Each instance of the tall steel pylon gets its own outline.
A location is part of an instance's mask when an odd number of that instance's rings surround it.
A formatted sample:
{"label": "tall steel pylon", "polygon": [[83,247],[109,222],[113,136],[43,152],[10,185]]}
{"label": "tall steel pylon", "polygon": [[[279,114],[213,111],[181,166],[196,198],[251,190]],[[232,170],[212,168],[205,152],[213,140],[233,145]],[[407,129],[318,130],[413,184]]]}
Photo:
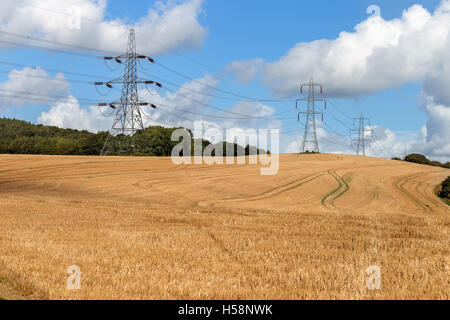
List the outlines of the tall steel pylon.
{"label": "tall steel pylon", "polygon": [[107,139],[100,154],[103,155],[114,154],[118,155],[135,153],[134,135],[140,130],[145,130],[144,124],[142,118],[142,107],[148,105],[155,109],[157,107],[150,103],[140,101],[138,95],[138,84],[154,84],[159,87],[161,87],[160,83],[153,81],[140,78],[137,75],[137,59],[146,59],[153,63],[153,58],[143,55],[136,54],[136,47],[135,32],[131,28],[128,38],[127,53],[116,57],[104,57],[104,60],[111,60],[124,65],[124,72],[123,76],[107,82],[95,82],[94,85],[104,85],[109,88],[113,88],[113,84],[122,84],[121,96],[120,101],[109,103],[99,103],[98,106],[108,106],[115,110],[115,117]]}
{"label": "tall steel pylon", "polygon": [[366,124],[370,126],[370,120],[367,118],[365,118],[362,113],[359,118],[355,118],[353,121],[353,125],[355,128],[355,122],[358,121],[358,129],[352,129],[351,131],[351,135],[354,131],[358,133],[358,138],[356,139],[352,139],[352,145],[357,145],[356,148],[356,155],[358,156],[362,153],[363,156],[367,155],[366,154],[365,150],[366,144],[371,140],[366,137],[366,133],[368,133],[371,138],[374,132],[370,129],[366,129]]}
{"label": "tall steel pylon", "polygon": [[307,102],[307,112],[298,112],[298,121],[300,121],[300,115],[304,114],[306,119],[304,131],[304,135],[302,143],[300,152],[303,153],[307,151],[319,153],[319,149],[317,136],[316,129],[316,115],[322,115],[322,123],[323,121],[323,113],[315,111],[315,101],[321,101],[325,103],[325,110],[326,108],[326,100],[322,98],[316,98],[315,91],[316,87],[320,87],[320,95],[323,91],[323,87],[321,84],[315,83],[312,78],[309,83],[301,85],[300,89],[300,93],[303,94],[303,87],[308,87],[308,97],[306,98],[296,100],[296,108],[298,109],[299,102]]}

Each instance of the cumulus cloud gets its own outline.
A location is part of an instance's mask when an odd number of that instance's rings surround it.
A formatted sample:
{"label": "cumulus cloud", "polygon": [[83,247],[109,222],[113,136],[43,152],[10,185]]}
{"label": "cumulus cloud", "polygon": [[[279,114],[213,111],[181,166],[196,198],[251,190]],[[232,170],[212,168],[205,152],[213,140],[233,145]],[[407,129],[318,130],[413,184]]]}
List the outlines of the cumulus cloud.
{"label": "cumulus cloud", "polygon": [[380,16],[374,16],[357,25],[354,32],[341,32],[338,38],[333,40],[321,40],[305,43],[299,43],[278,61],[265,64],[263,81],[278,94],[291,94],[297,92],[299,82],[312,77],[325,84],[326,92],[331,96],[356,96],[375,92],[388,88],[399,86],[408,82],[419,81],[432,76],[438,77],[442,72],[442,66],[447,64],[449,60],[450,44],[450,19],[449,0],[444,0],[435,13],[430,13],[420,5],[414,5],[404,11],[401,19],[385,20]]}
{"label": "cumulus cloud", "polygon": [[233,74],[238,80],[241,84],[248,84],[254,79],[258,72],[262,69],[264,61],[263,59],[250,59],[252,60],[234,61],[232,62],[224,68],[225,71]]}
{"label": "cumulus cloud", "polygon": [[[426,107],[429,117],[427,125],[422,127],[420,131],[396,132],[381,126],[366,126],[365,130],[372,130],[374,134],[366,133],[367,142],[365,151],[367,156],[381,157],[385,158],[398,157],[402,158],[410,153],[421,153],[433,160],[444,162],[450,161],[450,129],[448,125],[450,118],[450,109],[440,105],[436,105],[431,102]],[[356,144],[351,144],[351,138],[333,133],[329,133],[322,128],[319,122],[317,132],[320,151],[323,153],[356,154]],[[299,133],[295,136],[285,136],[282,151],[288,153],[299,153],[304,135]]]}
{"label": "cumulus cloud", "polygon": [[[150,115],[147,119],[147,125],[162,125],[168,127],[184,127],[193,130],[195,138],[203,138],[215,143],[221,141],[233,142],[227,138],[227,133],[231,134],[238,138],[244,137],[248,138],[252,133],[257,133],[259,129],[274,128],[280,128],[282,124],[274,115],[275,109],[272,107],[258,102],[248,101],[240,101],[229,107],[225,104],[219,105],[213,102],[212,96],[215,92],[213,88],[218,85],[218,80],[207,73],[204,77],[187,82],[175,92],[169,92],[164,95],[160,94],[152,95],[145,90],[141,90],[140,94],[143,100],[152,102],[159,107],[155,110],[148,107],[144,108],[145,115]],[[202,131],[201,135],[196,134],[194,125],[195,121],[201,122]],[[222,112],[216,109],[226,110],[228,112]],[[245,117],[241,115],[251,116],[252,118]],[[247,143],[251,143],[246,139]],[[213,105],[215,109],[211,108]]]}
{"label": "cumulus cloud", "polygon": [[91,106],[87,108],[82,108],[77,99],[73,96],[69,96],[54,103],[53,103],[49,111],[41,113],[37,120],[40,124],[55,126],[62,128],[66,128],[82,130],[87,130],[92,132],[96,132],[100,130],[108,130],[112,124],[112,118],[110,118],[103,116],[100,110],[97,106]]}
{"label": "cumulus cloud", "polygon": [[[259,117],[271,118],[276,109],[258,102],[248,101],[240,101],[232,106],[220,105],[212,102],[212,97],[215,93],[213,88],[218,85],[218,80],[207,73],[203,78],[193,80],[182,85],[177,91],[169,92],[164,95],[158,94],[152,95],[145,90],[140,90],[141,97],[146,101],[150,101],[157,105],[159,108],[152,112],[152,119],[154,123],[183,126],[189,128],[193,128],[193,121],[204,119],[206,124],[220,128],[242,128],[240,129],[275,127],[280,124],[275,118],[272,120],[260,119]],[[226,112],[222,112],[217,109],[226,110]],[[240,115],[247,115],[252,118],[245,117]],[[152,111],[146,108],[147,113]]]}
{"label": "cumulus cloud", "polygon": [[[277,61],[265,64],[263,68],[263,82],[276,94],[282,96],[290,95],[298,91],[300,82],[313,77],[322,83],[328,96],[343,97],[357,97],[361,95],[373,93],[412,82],[419,82],[423,84],[423,94],[427,100],[425,108],[428,119],[426,125],[418,132],[407,135],[400,135],[386,128],[374,127],[374,131],[378,133],[378,137],[370,146],[367,154],[382,156],[403,155],[408,152],[421,152],[434,159],[448,161],[450,158],[449,137],[450,90],[448,90],[450,83],[450,0],[443,0],[434,12],[429,12],[420,5],[414,5],[404,11],[400,19],[386,20],[379,16],[374,16],[362,22],[355,27],[353,32],[341,32],[338,38],[331,40],[321,40],[299,43]],[[329,152],[338,149],[345,152],[346,148],[339,148],[322,140],[322,150]],[[288,150],[300,149],[296,142],[291,142]]]}
{"label": "cumulus cloud", "polygon": [[[203,110],[208,109],[207,115],[215,112],[204,105],[210,104],[214,87],[218,84],[218,80],[207,73],[205,76],[199,79],[195,79],[182,85],[176,90],[170,90],[164,94],[158,93],[153,95],[148,91],[144,89],[140,91],[140,97],[145,101],[153,102],[159,109],[153,110],[149,107],[144,110],[150,116],[151,121],[149,123],[165,125],[166,126],[182,126],[190,129],[193,128],[193,120],[200,119]],[[206,117],[204,119],[210,119]]]}
{"label": "cumulus cloud", "polygon": [[135,28],[138,48],[144,54],[161,54],[177,48],[195,48],[201,45],[207,33],[206,29],[198,20],[201,13],[203,0],[196,0],[157,2],[153,8],[149,8],[148,12],[134,23],[130,23],[122,19],[105,19],[107,4],[107,0],[31,0],[24,4],[11,0],[0,2],[0,29],[13,33],[38,36],[47,40],[66,43],[88,47],[97,48],[102,51],[123,52],[126,47],[129,28]]}
{"label": "cumulus cloud", "polygon": [[450,107],[435,103],[434,98],[428,97],[425,109],[428,117],[427,125],[422,130],[422,138],[420,139],[412,145],[412,149],[416,150],[434,159],[445,161],[450,161]]}
{"label": "cumulus cloud", "polygon": [[[195,136],[195,138],[204,138],[214,142],[223,141],[227,138],[225,130],[229,130],[238,136],[246,136],[250,133],[261,128],[277,128],[281,126],[281,122],[275,119],[261,119],[257,117],[271,117],[276,110],[272,107],[256,102],[240,101],[231,107],[223,106],[228,113],[218,111],[207,106],[212,104],[212,98],[213,88],[218,84],[218,80],[207,73],[204,77],[187,82],[174,92],[159,93],[151,92],[143,88],[140,89],[139,94],[141,100],[156,104],[157,110],[147,106],[141,108],[145,127],[156,125],[160,125],[168,127],[183,127],[194,130],[194,121],[202,121],[203,131],[201,136]],[[108,130],[112,124],[114,115],[110,113],[110,117],[104,116],[111,111],[106,107],[101,110],[96,106],[81,107],[76,97],[69,96],[53,103],[48,111],[41,113],[37,120],[41,124],[96,132],[100,130]],[[238,114],[251,115],[253,119],[244,118]],[[221,132],[221,137],[217,137],[217,132]]]}
{"label": "cumulus cloud", "polygon": [[52,78],[45,70],[39,67],[33,68],[27,67],[21,70],[12,70],[8,75],[8,79],[6,82],[0,83],[0,108],[5,109],[12,107],[21,107],[30,104],[48,104],[52,96],[59,95],[65,96],[70,91],[70,85],[66,80],[63,74],[59,73]]}

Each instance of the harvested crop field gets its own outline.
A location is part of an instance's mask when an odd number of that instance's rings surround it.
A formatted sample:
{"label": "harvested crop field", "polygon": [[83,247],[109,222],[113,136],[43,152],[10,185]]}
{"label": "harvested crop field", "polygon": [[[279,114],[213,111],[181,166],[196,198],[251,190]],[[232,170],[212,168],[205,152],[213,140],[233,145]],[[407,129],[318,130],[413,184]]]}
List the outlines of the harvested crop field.
{"label": "harvested crop field", "polygon": [[[421,299],[450,299],[450,208],[434,195],[434,188],[450,174],[447,169],[381,159],[336,155],[281,155],[279,174],[261,177],[258,165],[174,165],[169,158],[142,158],[0,155],[0,277],[21,294],[43,299]],[[67,266],[78,265],[82,273],[80,290],[67,290]],[[379,290],[368,290],[366,268],[372,265],[380,266],[381,286]]]}

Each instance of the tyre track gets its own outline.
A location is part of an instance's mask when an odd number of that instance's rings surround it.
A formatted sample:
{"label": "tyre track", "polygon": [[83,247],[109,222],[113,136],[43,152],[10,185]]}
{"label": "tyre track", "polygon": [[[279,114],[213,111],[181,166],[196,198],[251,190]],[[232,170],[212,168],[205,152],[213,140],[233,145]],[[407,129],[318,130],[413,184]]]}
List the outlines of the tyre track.
{"label": "tyre track", "polygon": [[397,180],[394,181],[393,185],[404,197],[405,198],[410,200],[411,201],[418,207],[425,211],[432,210],[427,205],[415,197],[404,188],[405,184],[409,182],[411,180],[423,174],[421,173],[416,173],[418,174],[409,175],[405,177],[402,177]]}
{"label": "tyre track", "polygon": [[241,198],[229,198],[212,201],[206,201],[201,203],[207,204],[214,204],[222,202],[228,202],[233,201],[237,202],[250,201],[248,202],[263,200],[267,199],[272,198],[288,191],[295,189],[324,175],[328,172],[326,171],[315,173],[295,180],[283,185],[275,187],[257,195]]}
{"label": "tyre track", "polygon": [[[422,196],[424,200],[429,201],[434,207],[439,208],[447,208],[447,206],[436,196],[434,192],[435,186],[431,185],[431,194],[428,189],[427,191],[427,186],[430,187],[430,182],[435,180],[434,173],[433,176],[432,176],[427,179],[421,179],[421,181],[417,181],[417,185],[416,186],[415,191]],[[429,174],[430,173],[426,173],[421,175],[424,176],[428,176]],[[429,207],[432,212],[434,210],[430,207]],[[418,189],[421,188],[421,190]]]}
{"label": "tyre track", "polygon": [[[321,202],[323,206],[327,207],[327,208],[331,207],[335,209],[339,209],[333,204],[339,198],[343,196],[350,188],[348,183],[340,176],[337,173],[338,170],[347,169],[345,168],[337,168],[339,169],[331,170],[331,168],[328,172],[338,183],[338,187],[323,197]],[[327,204],[327,201],[330,197],[331,199]],[[335,196],[333,195],[338,194]],[[342,191],[340,190],[343,189]]]}

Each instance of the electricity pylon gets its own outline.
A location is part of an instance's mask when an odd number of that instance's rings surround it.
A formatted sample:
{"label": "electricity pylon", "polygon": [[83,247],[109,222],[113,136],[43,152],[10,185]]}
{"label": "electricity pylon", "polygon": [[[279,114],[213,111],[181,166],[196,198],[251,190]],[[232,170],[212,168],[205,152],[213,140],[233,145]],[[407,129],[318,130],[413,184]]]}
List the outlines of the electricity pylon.
{"label": "electricity pylon", "polygon": [[142,112],[141,107],[149,105],[153,108],[157,107],[150,103],[140,101],[138,95],[138,84],[154,84],[161,88],[161,83],[140,78],[137,75],[137,59],[146,59],[154,63],[153,59],[147,56],[137,54],[136,49],[135,32],[131,28],[128,39],[127,51],[125,54],[115,57],[104,57],[104,60],[112,60],[120,64],[124,64],[124,75],[120,77],[107,82],[95,82],[94,85],[104,85],[109,88],[113,88],[113,84],[122,84],[121,96],[120,101],[116,101],[111,103],[99,103],[98,106],[108,106],[116,111],[114,121],[100,155],[114,154],[118,155],[135,153],[134,135],[140,130],[145,130],[144,124],[142,118]]}
{"label": "electricity pylon", "polygon": [[298,121],[300,121],[300,114],[306,114],[306,119],[304,131],[304,135],[302,143],[300,152],[303,153],[309,151],[319,153],[319,149],[316,130],[316,115],[322,115],[322,123],[323,121],[323,113],[315,111],[315,101],[321,101],[325,103],[325,110],[326,108],[326,100],[321,98],[316,98],[315,93],[316,87],[320,87],[320,95],[323,91],[323,85],[315,83],[312,78],[309,83],[301,85],[300,90],[301,94],[303,94],[303,87],[308,87],[308,97],[306,98],[296,100],[296,108],[298,109],[299,102],[307,102],[307,112],[298,112]]}
{"label": "electricity pylon", "polygon": [[370,133],[367,135],[371,137],[373,136],[373,131],[370,129],[366,129],[366,124],[370,125],[370,120],[367,118],[365,118],[362,113],[359,118],[355,118],[353,121],[353,126],[355,126],[355,121],[359,121],[358,128],[359,129],[352,129],[351,131],[351,135],[354,131],[358,133],[358,138],[356,139],[352,139],[352,145],[357,144],[356,151],[356,155],[358,156],[362,153],[363,157],[364,156],[366,155],[365,150],[366,144],[371,141],[369,140],[371,139],[366,138],[366,133]]}

